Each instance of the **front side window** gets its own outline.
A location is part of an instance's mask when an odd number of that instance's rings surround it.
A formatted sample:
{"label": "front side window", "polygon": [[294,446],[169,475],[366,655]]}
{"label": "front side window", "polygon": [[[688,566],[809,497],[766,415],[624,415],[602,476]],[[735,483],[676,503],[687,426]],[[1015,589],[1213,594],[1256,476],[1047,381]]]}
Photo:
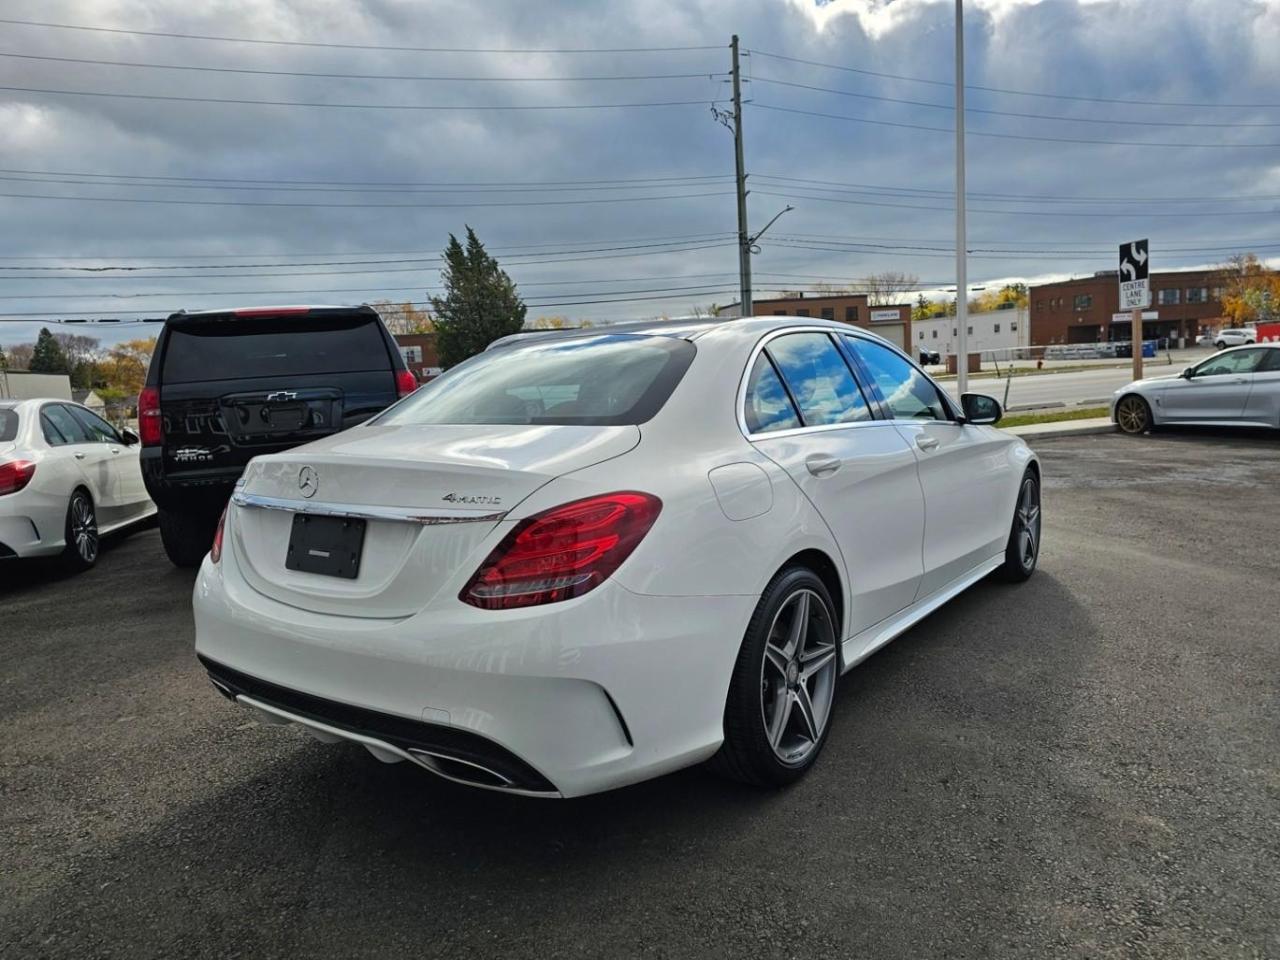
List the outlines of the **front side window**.
{"label": "front side window", "polygon": [[513,424],[606,426],[644,423],[660,410],[697,354],[692,342],[670,337],[616,334],[538,342],[534,340],[480,353],[431,381],[372,422],[384,424]]}
{"label": "front side window", "polygon": [[51,404],[42,409],[42,425],[52,425],[54,438],[50,439],[50,430],[45,429],[46,440],[51,444],[68,443],[72,444],[92,442],[93,439],[88,432],[72,415],[67,407],[57,404]]}
{"label": "front side window", "polygon": [[1257,369],[1267,351],[1260,349],[1231,351],[1209,359],[1196,368],[1195,377],[1252,373]]}
{"label": "front side window", "polygon": [[856,353],[869,370],[886,405],[897,419],[949,420],[950,416],[938,390],[925,375],[904,358],[886,347],[860,338],[847,338]]}
{"label": "front side window", "polygon": [[810,426],[856,422],[871,419],[871,411],[844,358],[830,337],[821,333],[795,333],[780,336],[769,342],[766,351],[777,366],[798,407],[804,426]]}
{"label": "front side window", "polygon": [[122,442],[118,434],[113,427],[104,420],[86,409],[75,407],[66,407],[85,429],[92,440],[100,442],[113,443],[118,443]]}
{"label": "front side window", "polygon": [[1262,363],[1258,365],[1258,370],[1262,372],[1280,372],[1280,349],[1271,349],[1266,352],[1266,356]]}
{"label": "front side window", "polygon": [[746,425],[750,434],[797,428],[801,426],[798,414],[768,357],[761,352],[753,366],[747,387],[744,412]]}

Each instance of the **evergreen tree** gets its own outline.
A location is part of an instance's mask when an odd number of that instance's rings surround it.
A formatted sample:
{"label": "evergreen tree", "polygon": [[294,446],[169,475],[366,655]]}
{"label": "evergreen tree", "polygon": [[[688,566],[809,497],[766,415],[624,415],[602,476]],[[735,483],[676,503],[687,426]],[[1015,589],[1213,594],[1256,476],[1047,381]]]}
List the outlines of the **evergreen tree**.
{"label": "evergreen tree", "polygon": [[29,366],[30,372],[51,374],[68,373],[68,363],[62,348],[52,333],[46,328],[42,328],[37,339],[31,361]]}
{"label": "evergreen tree", "polygon": [[527,308],[517,293],[515,284],[486,251],[473,230],[467,226],[465,248],[452,233],[445,251],[446,266],[442,272],[444,297],[431,297],[440,363],[446,369],[482,351],[496,339],[519,331],[523,328]]}

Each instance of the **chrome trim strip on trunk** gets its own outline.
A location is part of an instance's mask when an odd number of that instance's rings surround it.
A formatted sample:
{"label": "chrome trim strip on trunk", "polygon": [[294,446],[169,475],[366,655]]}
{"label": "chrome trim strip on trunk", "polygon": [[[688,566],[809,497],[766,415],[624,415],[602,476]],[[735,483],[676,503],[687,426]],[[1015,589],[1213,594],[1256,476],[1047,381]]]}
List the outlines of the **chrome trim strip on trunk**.
{"label": "chrome trim strip on trunk", "polygon": [[351,505],[269,497],[237,490],[232,497],[232,502],[241,507],[278,510],[294,513],[355,519],[379,520],[430,525],[475,522],[495,522],[505,518],[507,511],[482,513],[452,508],[399,507],[368,505]]}

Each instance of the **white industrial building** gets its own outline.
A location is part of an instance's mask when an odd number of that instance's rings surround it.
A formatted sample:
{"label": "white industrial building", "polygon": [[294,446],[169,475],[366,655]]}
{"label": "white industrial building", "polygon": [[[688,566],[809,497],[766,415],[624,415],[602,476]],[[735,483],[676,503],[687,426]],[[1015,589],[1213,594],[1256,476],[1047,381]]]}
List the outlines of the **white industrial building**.
{"label": "white industrial building", "polygon": [[[1030,332],[1026,307],[1018,307],[1011,304],[1008,308],[980,313],[969,313],[967,320],[967,348],[969,352],[983,354],[985,359],[1005,359],[1011,356],[1017,348],[1030,346]],[[912,321],[913,353],[922,350],[937,351],[943,358],[955,354],[957,341],[957,319],[954,315]]]}

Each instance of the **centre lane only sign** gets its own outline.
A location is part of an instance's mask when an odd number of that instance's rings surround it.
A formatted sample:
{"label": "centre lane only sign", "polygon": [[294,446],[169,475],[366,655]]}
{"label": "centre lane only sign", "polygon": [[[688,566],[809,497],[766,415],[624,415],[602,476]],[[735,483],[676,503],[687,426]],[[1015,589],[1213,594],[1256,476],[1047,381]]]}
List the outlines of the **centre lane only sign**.
{"label": "centre lane only sign", "polygon": [[1122,310],[1142,309],[1150,305],[1148,240],[1142,239],[1121,245],[1119,249],[1119,305]]}

